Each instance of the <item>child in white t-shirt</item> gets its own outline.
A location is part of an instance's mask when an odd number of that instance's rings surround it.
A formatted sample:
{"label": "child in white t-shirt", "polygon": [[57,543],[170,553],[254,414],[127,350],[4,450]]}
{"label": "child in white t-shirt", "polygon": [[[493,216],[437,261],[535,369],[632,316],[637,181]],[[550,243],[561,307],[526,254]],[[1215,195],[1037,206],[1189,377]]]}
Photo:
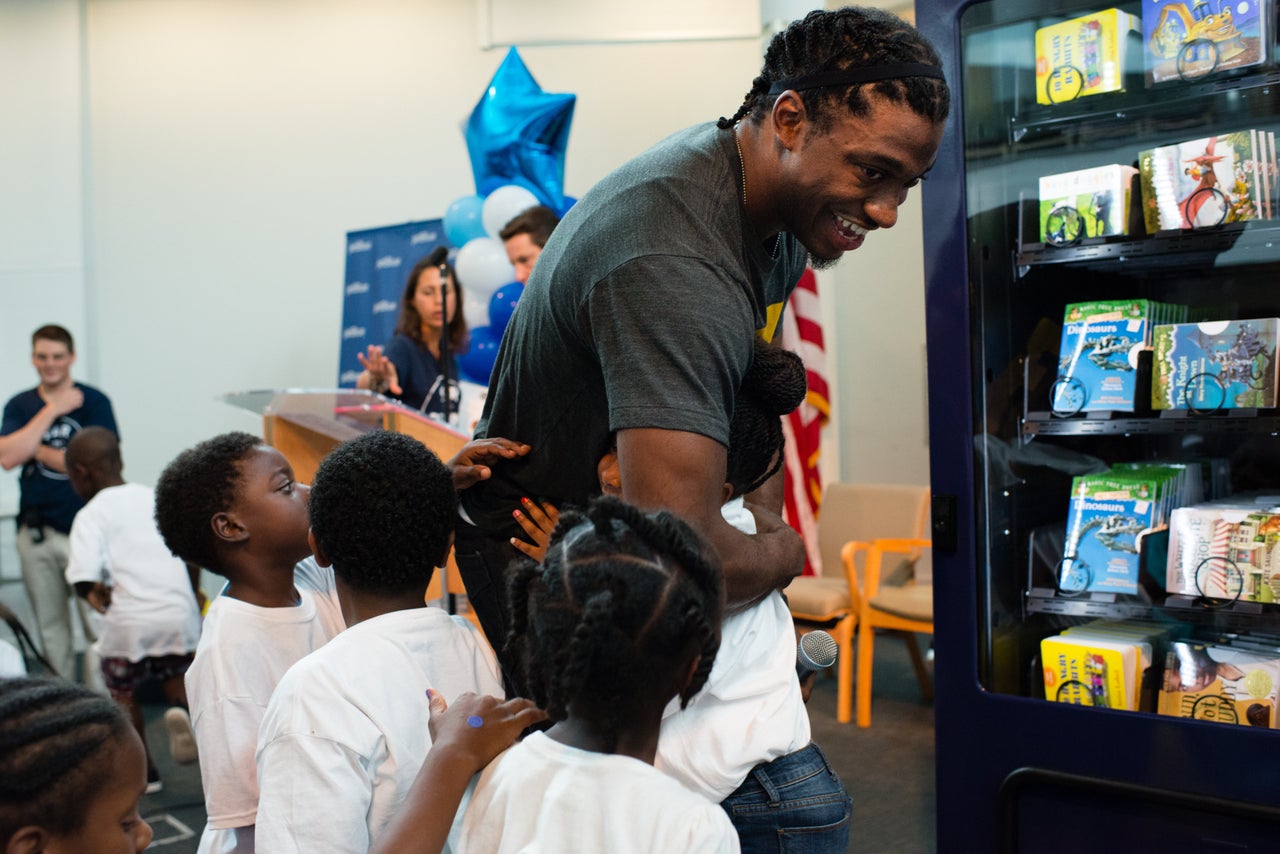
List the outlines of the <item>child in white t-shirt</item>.
{"label": "child in white t-shirt", "polygon": [[200,852],[254,851],[254,826],[257,819],[258,789],[254,753],[260,721],[276,684],[293,663],[322,645],[345,628],[331,572],[314,564],[308,542],[307,487],[295,481],[292,469],[284,456],[249,433],[237,432],[219,435],[179,454],[161,474],[156,490],[156,519],[167,546],[180,558],[226,577],[228,583],[210,605],[194,661],[185,678],[198,745],[208,821],[200,845]]}
{"label": "child in white t-shirt", "polygon": [[[792,617],[780,592],[775,591],[762,601],[723,619],[721,651],[704,687],[687,705],[669,703],[663,718],[655,765],[691,789],[722,805],[738,831],[744,850],[767,849],[781,830],[800,834],[817,850],[845,850],[848,840],[852,802],[836,774],[810,736],[810,726],[796,673],[796,645]],[[783,434],[779,417],[797,406],[805,394],[805,367],[795,355],[757,340],[753,360],[735,402],[726,459],[724,518],[746,533],[755,534],[755,520],[744,500],[777,474],[782,464]],[[555,507],[528,504],[515,516],[534,543],[512,542],[515,546],[537,560],[555,521]],[[616,451],[609,452],[598,463],[601,491],[621,498],[622,487]]]}
{"label": "child in white t-shirt", "polygon": [[687,525],[668,512],[646,513],[606,496],[592,503],[585,517],[568,510],[561,519],[542,564],[526,561],[512,569],[512,628],[507,647],[512,660],[525,662],[525,683],[555,724],[548,731],[535,733],[499,756],[480,776],[464,816],[459,852],[573,851],[621,854],[662,851],[738,852],[738,838],[724,810],[653,767],[664,707],[676,696],[685,704],[704,685],[718,649],[724,585],[711,549]]}
{"label": "child in white t-shirt", "polygon": [[170,750],[174,760],[183,763],[196,760],[196,745],[187,711],[187,697],[183,682],[199,638],[198,571],[172,555],[161,540],[154,518],[154,492],[148,487],[123,481],[119,443],[114,431],[90,426],[76,434],[66,448],[66,471],[73,489],[86,503],[73,520],[69,538],[69,561],[65,572],[66,582],[104,616],[97,648],[102,675],[110,695],[126,709],[146,751],[148,793],[159,791],[161,783],[146,740],[143,716],[135,695],[142,681],[158,681],[170,706],[164,717],[170,731]]}
{"label": "child in white t-shirt", "polygon": [[424,721],[429,690],[452,702],[461,693],[502,694],[502,680],[496,657],[481,633],[465,619],[424,603],[424,593],[436,568],[445,564],[451,541],[458,500],[449,468],[420,442],[405,435],[376,431],[341,445],[324,460],[316,475],[310,501],[311,543],[318,563],[332,566],[347,627],[340,636],[291,667],[274,692],[261,725],[257,755],[260,792],[257,831],[258,848],[271,852],[367,852],[408,792],[432,742]]}

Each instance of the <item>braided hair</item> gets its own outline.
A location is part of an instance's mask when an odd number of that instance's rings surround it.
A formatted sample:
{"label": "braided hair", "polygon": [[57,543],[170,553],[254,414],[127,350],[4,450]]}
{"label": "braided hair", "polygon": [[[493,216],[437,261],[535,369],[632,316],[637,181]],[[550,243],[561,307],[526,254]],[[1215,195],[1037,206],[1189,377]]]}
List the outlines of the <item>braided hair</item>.
{"label": "braided hair", "polygon": [[[636,710],[666,702],[679,690],[682,706],[705,684],[719,646],[719,629],[723,607],[723,582],[715,554],[688,525],[666,510],[646,513],[613,497],[595,498],[584,514],[566,510],[555,530],[542,565],[526,559],[515,566],[510,583],[512,619],[506,650],[511,659],[523,662],[532,698],[557,722],[571,713],[596,729],[612,752]],[[698,663],[691,681],[680,691],[679,681],[696,656]]]}
{"label": "braided hair", "polygon": [[[730,118],[721,118],[717,125],[726,130],[745,117],[761,122],[766,116],[775,100],[767,96],[774,83],[791,81],[803,76],[894,63],[922,63],[942,67],[938,53],[914,27],[889,13],[873,8],[847,7],[831,11],[815,10],[774,36],[765,54],[764,65],[738,111]],[[913,76],[866,83],[805,89],[798,93],[815,130],[824,131],[829,128],[835,103],[841,100],[852,115],[865,116],[871,108],[864,93],[871,91],[893,103],[904,103],[918,115],[939,123],[948,116],[951,95],[943,79]]]}
{"label": "braided hair", "polygon": [[222,573],[215,538],[210,522],[214,515],[228,510],[234,504],[242,484],[241,464],[264,440],[245,432],[236,431],[222,434],[184,451],[168,464],[159,477],[155,490],[156,520],[158,529],[171,552],[181,559],[218,573]]}
{"label": "braided hair", "polygon": [[806,371],[800,357],[794,353],[756,338],[752,360],[739,389],[731,422],[726,462],[726,481],[733,486],[733,496],[741,496],[753,491],[770,478],[783,465],[784,434],[780,418],[794,410],[804,399],[807,389]]}
{"label": "braided hair", "polygon": [[0,679],[0,844],[6,844],[23,826],[38,825],[57,837],[74,833],[82,826],[88,804],[107,782],[113,767],[111,752],[132,729],[119,704],[72,683],[60,679],[40,678]]}

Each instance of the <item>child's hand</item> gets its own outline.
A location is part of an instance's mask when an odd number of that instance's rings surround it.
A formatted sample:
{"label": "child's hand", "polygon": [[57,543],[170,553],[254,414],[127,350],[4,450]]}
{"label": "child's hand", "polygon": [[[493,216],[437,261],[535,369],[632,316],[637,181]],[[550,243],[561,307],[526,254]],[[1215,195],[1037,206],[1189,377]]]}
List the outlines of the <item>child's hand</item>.
{"label": "child's hand", "polygon": [[462,490],[490,477],[491,472],[488,464],[514,459],[526,455],[531,449],[529,445],[499,437],[471,440],[445,464],[452,470],[455,489]]}
{"label": "child's hand", "polygon": [[432,738],[431,751],[450,751],[464,760],[472,773],[479,771],[501,752],[513,744],[522,732],[533,724],[546,719],[547,715],[530,700],[522,698],[504,701],[497,697],[480,695],[470,692],[460,694],[450,706],[439,693],[428,689],[430,700],[429,730]]}
{"label": "child's hand", "polygon": [[112,588],[100,582],[94,582],[85,595],[86,601],[99,613],[105,614],[111,604]]}
{"label": "child's hand", "polygon": [[513,516],[529,538],[530,543],[515,537],[511,538],[510,542],[513,547],[536,561],[541,562],[545,556],[551,534],[557,523],[560,515],[558,509],[549,502],[540,503],[524,497],[521,504],[525,511],[517,510],[513,511]]}

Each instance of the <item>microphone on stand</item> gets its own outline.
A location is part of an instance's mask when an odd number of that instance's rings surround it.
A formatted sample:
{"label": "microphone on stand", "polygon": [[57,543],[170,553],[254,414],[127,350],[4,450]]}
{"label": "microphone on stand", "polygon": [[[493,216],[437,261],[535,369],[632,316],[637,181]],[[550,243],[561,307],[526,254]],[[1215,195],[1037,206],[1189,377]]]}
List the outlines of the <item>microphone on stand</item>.
{"label": "microphone on stand", "polygon": [[439,349],[440,353],[441,377],[443,379],[442,406],[443,421],[449,424],[451,400],[449,366],[449,344],[450,328],[448,308],[449,292],[448,263],[442,262],[439,267],[442,311],[442,318]]}
{"label": "microphone on stand", "polygon": [[838,645],[827,631],[817,630],[803,634],[797,646],[797,659],[796,666],[798,679],[803,680],[812,673],[833,666],[838,656]]}

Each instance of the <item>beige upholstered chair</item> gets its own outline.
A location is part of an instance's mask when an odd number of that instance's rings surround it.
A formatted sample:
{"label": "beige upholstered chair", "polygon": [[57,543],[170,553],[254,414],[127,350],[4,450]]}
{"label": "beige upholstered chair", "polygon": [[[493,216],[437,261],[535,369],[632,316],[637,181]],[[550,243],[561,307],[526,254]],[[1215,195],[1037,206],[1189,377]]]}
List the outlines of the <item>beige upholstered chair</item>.
{"label": "beige upholstered chair", "polygon": [[[823,568],[822,577],[798,577],[785,591],[793,617],[801,627],[824,628],[830,631],[841,651],[837,666],[838,684],[837,720],[846,724],[853,718],[854,632],[858,622],[857,604],[849,591],[856,590],[870,543],[877,538],[922,538],[928,535],[929,513],[929,487],[891,484],[853,484],[833,482],[825,490],[818,522],[819,551]],[[850,553],[850,568],[846,568],[842,554],[845,550]]]}
{"label": "beige upholstered chair", "polygon": [[[876,630],[881,629],[900,634],[906,641],[922,694],[926,700],[932,699],[932,683],[915,637],[916,633],[933,634],[933,590],[930,572],[924,571],[929,562],[931,542],[925,538],[874,539],[866,550],[865,565],[860,578],[854,576],[855,543],[846,543],[842,556],[853,594],[859,629],[856,683],[856,716],[858,727],[870,727],[873,652]],[[896,566],[898,576],[908,576],[902,584],[882,584],[885,573]]]}

